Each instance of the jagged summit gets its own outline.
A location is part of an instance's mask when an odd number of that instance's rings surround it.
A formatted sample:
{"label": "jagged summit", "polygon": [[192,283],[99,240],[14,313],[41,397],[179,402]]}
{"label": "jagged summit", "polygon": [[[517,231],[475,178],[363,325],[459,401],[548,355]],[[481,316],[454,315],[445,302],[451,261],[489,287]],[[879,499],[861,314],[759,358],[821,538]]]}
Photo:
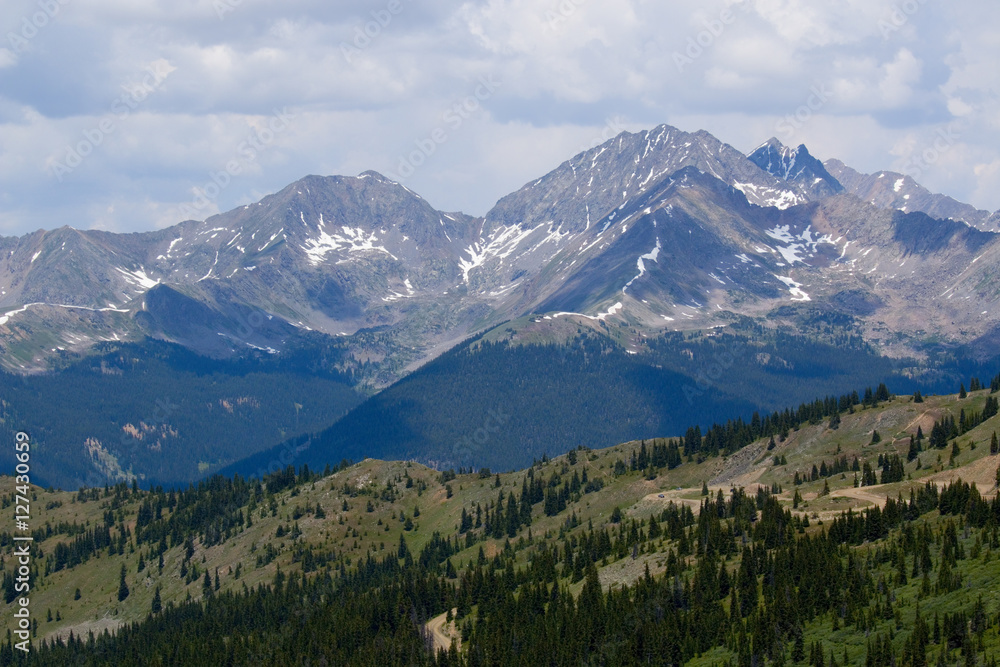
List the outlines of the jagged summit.
{"label": "jagged summit", "polygon": [[811,155],[804,144],[793,149],[784,145],[777,139],[773,137],[749,154],[748,159],[768,173],[783,180],[795,183],[808,193],[811,199],[819,199],[843,192],[844,188],[827,170],[822,163]]}

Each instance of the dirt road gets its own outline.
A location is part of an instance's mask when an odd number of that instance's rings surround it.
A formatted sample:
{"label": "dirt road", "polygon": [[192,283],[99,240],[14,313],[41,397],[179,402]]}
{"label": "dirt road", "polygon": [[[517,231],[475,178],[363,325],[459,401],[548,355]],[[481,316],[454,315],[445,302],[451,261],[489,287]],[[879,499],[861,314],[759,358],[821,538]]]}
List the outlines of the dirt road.
{"label": "dirt road", "polygon": [[[451,645],[453,636],[457,641],[458,647],[461,648],[461,637],[454,622],[447,623],[447,613],[438,616],[428,621],[425,627],[433,639],[435,652],[441,650],[448,651]],[[452,610],[453,617],[457,612],[457,608]]]}

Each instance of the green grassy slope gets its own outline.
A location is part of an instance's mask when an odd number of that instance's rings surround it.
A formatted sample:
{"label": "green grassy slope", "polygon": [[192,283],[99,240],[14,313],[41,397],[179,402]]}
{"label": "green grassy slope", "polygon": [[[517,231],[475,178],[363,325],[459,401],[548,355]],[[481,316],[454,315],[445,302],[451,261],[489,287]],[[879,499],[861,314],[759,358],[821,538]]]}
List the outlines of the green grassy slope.
{"label": "green grassy slope", "polygon": [[[366,460],[341,471],[271,493],[266,491],[231,510],[252,519],[252,525],[235,525],[229,538],[213,545],[205,531],[192,533],[193,556],[185,563],[184,535],[169,536],[161,572],[153,543],[134,543],[141,504],[155,496],[121,487],[88,495],[33,489],[31,524],[36,530],[51,526],[56,533],[36,542],[34,590],[30,598],[39,639],[95,633],[147,618],[157,588],[165,605],[202,597],[204,571],[218,578],[220,591],[238,591],[273,581],[277,572],[351,571],[369,555],[378,559],[396,551],[402,537],[415,557],[437,534],[461,545],[449,562],[460,573],[484,557],[509,556],[516,568],[528,567],[543,545],[559,545],[581,538],[589,529],[615,531],[633,519],[647,522],[673,506],[687,505],[697,514],[706,484],[712,497],[738,486],[752,495],[761,487],[774,490],[781,505],[791,510],[803,534],[817,534],[848,508],[858,511],[902,497],[932,481],[940,487],[956,479],[974,482],[987,498],[994,496],[1000,456],[990,454],[991,438],[1000,428],[1000,417],[993,417],[940,450],[923,450],[916,461],[906,462],[902,481],[856,488],[852,470],[795,486],[793,480],[842,457],[874,466],[879,456],[905,455],[919,427],[928,436],[936,419],[982,410],[990,393],[980,390],[961,400],[954,396],[928,397],[922,404],[900,396],[878,406],[844,414],[836,430],[827,422],[803,425],[769,451],[764,439],[729,456],[686,462],[671,470],[629,470],[631,457],[661,441],[631,442],[600,450],[577,450],[518,472],[460,474],[452,478],[415,463]],[[804,639],[807,654],[816,641],[840,663],[845,647],[851,664],[863,664],[872,638],[887,636],[901,655],[918,607],[924,619],[970,611],[981,593],[989,619],[1000,615],[1000,561],[997,557],[997,529],[968,529],[959,524],[959,540],[965,553],[955,567],[963,582],[959,590],[928,593],[918,577],[904,584],[893,580],[894,566],[879,555],[888,540],[851,547],[892,590],[894,614],[872,620],[866,632],[835,623],[829,615],[806,625]],[[518,495],[531,478],[565,481],[584,476],[600,489],[570,494],[566,508],[548,517],[541,502],[533,507],[531,525],[497,538],[480,536],[466,548],[466,535],[459,530],[463,510],[473,517],[477,506],[485,509],[500,496]],[[655,578],[665,572],[681,543],[665,535],[645,540],[630,553],[613,554],[597,564],[603,589],[632,585],[648,572]],[[124,553],[108,554],[107,548],[75,567],[49,572],[57,544],[73,541],[59,526],[99,527],[107,523],[113,540],[125,529]],[[739,659],[738,646],[720,646],[692,661],[706,665]],[[982,636],[978,655],[1000,655],[1000,639],[995,622]],[[5,572],[14,571],[10,531],[0,534]],[[941,529],[950,519],[933,510],[914,523]],[[578,595],[585,584],[566,570],[561,576],[569,590]],[[118,601],[119,571],[124,564],[130,595]],[[13,479],[3,477],[4,511],[9,513]],[[13,627],[13,607],[7,605],[2,613],[6,627]],[[741,563],[737,552],[726,564],[734,576]],[[951,651],[945,664],[954,664],[961,652]],[[198,577],[180,574],[194,567]],[[164,508],[163,525],[173,513]],[[876,429],[882,441],[872,443]]]}

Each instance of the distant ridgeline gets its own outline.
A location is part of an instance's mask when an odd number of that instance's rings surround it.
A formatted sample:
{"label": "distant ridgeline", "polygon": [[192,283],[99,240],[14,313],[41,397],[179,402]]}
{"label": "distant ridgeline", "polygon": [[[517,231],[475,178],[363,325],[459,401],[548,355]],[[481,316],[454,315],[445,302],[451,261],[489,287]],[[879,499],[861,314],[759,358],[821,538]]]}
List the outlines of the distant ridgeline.
{"label": "distant ridgeline", "polygon": [[[188,484],[256,451],[269,448],[296,434],[325,428],[364,399],[353,387],[353,378],[332,368],[338,349],[303,351],[277,356],[258,354],[226,361],[206,358],[177,345],[151,340],[138,344],[102,344],[100,354],[73,362],[58,372],[27,376],[0,373],[0,440],[12,442],[15,431],[28,431],[36,444],[32,475],[41,484],[70,489],[138,478],[143,486]],[[13,448],[0,448],[0,467],[14,469]]]}
{"label": "distant ridgeline", "polygon": [[[771,332],[750,321],[736,322],[728,333],[674,334],[643,339],[643,349],[631,355],[614,336],[634,335],[626,329],[578,335],[562,345],[515,344],[476,336],[367,400],[371,390],[356,383],[366,373],[344,345],[303,340],[278,355],[250,350],[245,356],[223,361],[203,357],[177,345],[151,340],[136,344],[102,344],[96,357],[70,360],[57,372],[31,376],[3,375],[0,384],[0,438],[27,429],[40,449],[35,468],[40,482],[67,489],[138,479],[141,486],[186,484],[214,473],[252,475],[305,464],[317,469],[344,459],[416,460],[440,469],[469,467],[511,470],[578,446],[598,448],[626,441],[681,433],[695,425],[709,437],[706,451],[727,450],[794,417],[784,407],[803,395],[838,395],[847,387],[887,383],[898,393],[948,390],[969,374],[945,359],[915,368],[910,361],[882,358],[850,330],[849,321],[825,313],[803,315],[801,335]],[[743,415],[745,423],[730,423],[737,435],[710,426],[731,415]],[[827,417],[834,409],[826,398],[823,406],[806,406],[805,420],[818,411]],[[0,450],[0,462],[14,463],[10,450]],[[770,414],[766,425],[750,418],[753,413]],[[848,409],[842,397],[836,409]]]}
{"label": "distant ridgeline", "polygon": [[[311,435],[303,435],[218,471],[222,474],[251,475],[289,463],[317,468],[342,459],[416,460],[438,469],[480,467],[506,471],[529,465],[531,461],[578,446],[601,448],[620,442],[686,432],[686,453],[731,452],[762,436],[779,435],[796,424],[826,418],[889,396],[884,382],[893,382],[896,392],[953,388],[958,382],[951,371],[921,384],[901,374],[907,363],[878,356],[859,340],[838,340],[839,347],[815,337],[776,335],[755,328],[738,335],[723,334],[697,339],[674,333],[648,342],[648,350],[630,355],[608,338],[581,336],[564,345],[517,345],[473,339],[447,353],[361,404],[331,427]],[[792,409],[781,409],[800,396],[825,391],[835,395]],[[870,395],[837,395],[844,387],[868,383],[882,386]],[[717,425],[721,416],[736,414],[748,416]],[[698,435],[707,436],[695,447]]]}
{"label": "distant ridgeline", "polygon": [[[725,335],[706,340],[686,340],[680,335],[651,342],[649,355],[630,355],[603,339],[582,337],[565,346],[514,345],[472,341],[450,352],[365,402],[328,430],[309,436],[302,436],[221,470],[221,474],[255,474],[282,460],[318,467],[343,459],[417,460],[438,469],[487,467],[493,470],[510,470],[573,446],[602,447],[623,441],[654,438],[667,433],[685,433],[680,447],[684,456],[708,456],[735,451],[762,437],[784,438],[794,426],[830,418],[833,424],[856,405],[871,406],[890,397],[885,382],[872,389],[827,398],[772,412],[755,408],[764,392],[774,401],[818,387],[843,385],[865,368],[871,378],[893,375],[893,361],[873,355],[862,342],[837,348],[807,338],[781,336],[768,346],[756,343],[751,354],[747,338]],[[720,377],[707,380],[682,364],[686,350],[693,350],[693,357],[711,360],[780,353],[796,367],[796,375],[740,362],[725,364]],[[719,413],[753,415],[713,424]],[[894,375],[894,383],[915,387],[914,381]],[[779,379],[787,377],[788,388],[780,389]]]}

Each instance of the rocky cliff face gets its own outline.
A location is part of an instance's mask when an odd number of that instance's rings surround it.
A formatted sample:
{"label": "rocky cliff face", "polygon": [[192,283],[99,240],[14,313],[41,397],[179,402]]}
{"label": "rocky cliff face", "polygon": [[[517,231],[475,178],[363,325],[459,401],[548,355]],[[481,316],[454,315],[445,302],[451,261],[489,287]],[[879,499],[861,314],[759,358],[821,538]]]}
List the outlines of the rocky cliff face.
{"label": "rocky cliff face", "polygon": [[781,179],[795,183],[813,200],[835,195],[844,191],[844,186],[831,175],[820,161],[813,157],[804,144],[794,149],[785,146],[774,137],[747,156],[750,161],[769,173]]}

